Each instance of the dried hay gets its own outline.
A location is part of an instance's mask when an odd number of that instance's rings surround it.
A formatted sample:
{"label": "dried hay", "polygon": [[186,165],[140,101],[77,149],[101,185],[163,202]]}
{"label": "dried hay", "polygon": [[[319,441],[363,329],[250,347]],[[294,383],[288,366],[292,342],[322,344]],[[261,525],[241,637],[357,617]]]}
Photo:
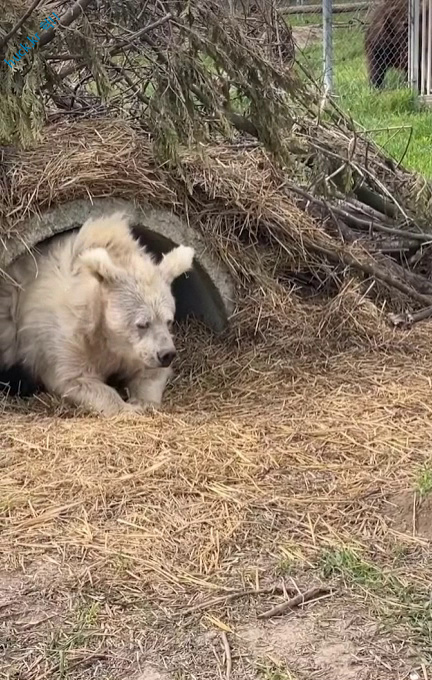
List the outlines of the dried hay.
{"label": "dried hay", "polygon": [[[96,418],[80,418],[45,399],[27,406],[5,406],[0,418],[2,435],[1,474],[0,558],[3,569],[22,571],[37,590],[45,614],[56,618],[44,626],[7,628],[11,641],[5,664],[14,660],[21,673],[33,666],[41,674],[57,678],[58,667],[51,640],[57,634],[72,678],[84,678],[88,666],[127,679],[134,667],[134,656],[166,663],[168,668],[203,678],[214,678],[214,663],[207,644],[199,652],[189,636],[198,641],[203,629],[234,631],[279,600],[269,594],[287,568],[287,587],[293,584],[288,574],[305,590],[317,579],[311,570],[327,552],[350,550],[386,571],[397,567],[397,579],[421,593],[428,589],[431,575],[428,544],[413,531],[401,532],[386,519],[384,500],[415,485],[421,468],[430,464],[430,354],[416,360],[416,373],[411,372],[407,353],[378,354],[364,348],[315,361],[315,366],[293,354],[267,353],[265,347],[237,354],[218,341],[196,345],[188,335],[184,347],[185,362],[162,413],[126,421],[120,419],[107,424]],[[428,638],[410,629],[401,604],[390,599],[385,610],[401,621],[392,634],[422,646]],[[264,591],[261,595],[206,606],[206,601],[243,590]],[[85,641],[72,645],[77,624],[88,610],[94,613],[84,624]],[[378,652],[389,670],[397,661]],[[375,610],[386,594],[368,604]],[[339,584],[337,610],[343,605]],[[185,613],[200,603],[204,609]]]}
{"label": "dried hay", "polygon": [[[417,268],[388,254],[389,244],[402,250],[426,242],[430,186],[393,165],[334,107],[323,120],[318,98],[293,87],[285,110],[289,112],[280,155],[270,130],[266,140],[213,131],[205,144],[175,145],[175,163],[161,163],[154,136],[126,121],[102,118],[49,125],[26,149],[4,149],[1,168],[0,234],[6,248],[9,238],[24,238],[24,218],[76,198],[116,196],[170,208],[204,235],[207,243],[229,268],[238,289],[238,305],[226,336],[212,337],[195,323],[179,331],[182,362],[163,411],[134,420],[105,422],[62,408],[45,396],[26,404],[4,400],[1,413],[0,568],[36,575],[34,584],[56,623],[6,622],[9,643],[4,666],[27,678],[87,678],[100,671],[103,677],[130,678],[137,661],[157,652],[183,677],[217,678],[207,646],[197,660],[184,641],[188,629],[234,630],[256,611],[268,609],[261,596],[243,606],[220,603],[185,616],[185,611],[209,598],[239,590],[265,590],[291,575],[306,589],[323,555],[348,549],[383,570],[382,592],[371,594],[363,581],[357,593],[372,609],[391,613],[403,626],[402,638],[426,647],[430,642],[427,606],[417,604],[432,579],[429,544],[418,533],[414,516],[412,531],[403,533],[388,520],[385,502],[396,493],[416,488],[420,470],[431,468],[430,376],[431,354],[428,324],[397,332],[383,323],[383,312],[427,305],[431,291]],[[387,572],[418,593],[402,603],[385,589]],[[225,49],[245,49],[244,34],[224,25]],[[265,65],[286,95],[291,76]],[[179,74],[174,56],[167,73],[174,88]],[[194,112],[207,124],[211,105]],[[393,660],[385,659],[378,672],[391,672]],[[263,120],[252,106],[252,122],[259,127]],[[272,83],[267,92],[273,107],[275,94]],[[160,36],[163,50],[169,47],[165,33]],[[200,12],[199,3],[191,2],[191,11]]]}
{"label": "dried hay", "polygon": [[[345,289],[354,271],[364,281],[359,298],[372,295],[380,308],[385,303],[390,311],[404,313],[418,307],[432,307],[432,286],[428,280],[428,212],[432,194],[429,185],[391,162],[333,102],[322,101],[321,93],[295,63],[290,29],[272,2],[245,3],[243,12],[227,12],[228,5],[206,0],[192,0],[188,3],[152,2],[127,3],[121,8],[102,1],[96,13],[87,0],[79,0],[85,15],[62,14],[60,24],[35,51],[20,87],[14,70],[1,83],[7,104],[0,141],[25,143],[27,151],[3,153],[5,196],[0,205],[1,233],[8,233],[25,214],[76,196],[123,195],[173,207],[211,238],[239,281],[257,281],[255,254],[247,266],[248,248],[260,247],[260,270],[267,279],[308,279],[320,290],[327,286],[335,292]],[[11,37],[0,38],[8,54],[20,36],[19,20]],[[148,20],[144,27],[138,22],[137,13]],[[32,20],[43,10],[39,5],[30,16]],[[56,123],[43,129],[40,114],[44,120]],[[42,137],[39,142],[28,141],[29,134]],[[19,124],[29,122],[31,130],[22,130]],[[397,323],[408,320],[404,315],[394,318]],[[32,101],[30,90],[42,94]],[[62,121],[85,119],[68,125]]]}
{"label": "dried hay", "polygon": [[[386,569],[392,569],[395,549],[403,550],[404,560],[398,567],[398,578],[422,594],[430,575],[424,538],[393,529],[385,515],[385,499],[414,485],[421,468],[430,464],[430,352],[427,326],[416,326],[408,332],[392,330],[384,324],[378,307],[364,294],[363,282],[341,272],[333,290],[305,298],[294,290],[287,274],[297,268],[322,275],[332,273],[324,259],[310,253],[316,243],[335,249],[344,248],[281,187],[278,169],[262,148],[225,144],[183,154],[180,172],[156,164],[149,142],[124,122],[101,121],[51,128],[37,146],[5,157],[9,186],[2,203],[3,237],[21,233],[24,217],[55,204],[87,196],[120,196],[169,207],[192,223],[229,267],[240,293],[230,332],[215,338],[193,323],[180,331],[181,367],[162,412],[134,420],[105,422],[74,413],[43,397],[28,404],[4,402],[0,419],[2,435],[0,494],[0,564],[8,570],[35,573],[36,585],[49,568],[50,585],[43,585],[44,598],[55,604],[54,628],[72,636],[83,609],[102,602],[79,653],[69,641],[60,644],[72,678],[85,678],[85,668],[100,663],[105,672],[128,678],[134,665],[125,651],[131,644],[138,657],[151,653],[137,636],[145,610],[146,642],[171,667],[212,679],[215,671],[204,649],[184,651],[188,627],[235,629],[247,618],[270,608],[269,598],[283,564],[292,563],[296,582],[306,590],[318,578],[310,572],[327,552],[349,549]],[[10,632],[17,670],[57,678],[60,663],[50,653],[50,627],[24,632]],[[251,589],[265,593],[236,603],[222,601],[187,614],[187,610],[211,598]],[[421,645],[426,635],[412,632],[401,604],[390,601],[387,611],[400,620],[402,635]]]}
{"label": "dried hay", "polygon": [[[239,307],[236,318],[236,328],[241,332],[243,318],[245,336],[279,342],[282,348],[288,342],[307,346],[305,327],[313,320],[314,327],[312,344],[327,337],[332,346],[355,341],[388,342],[392,335],[382,325],[381,312],[371,300],[375,300],[388,311],[407,307],[407,298],[372,275],[379,268],[375,259],[361,246],[344,244],[321,217],[306,209],[302,198],[285,186],[284,173],[262,147],[247,142],[236,144],[221,143],[196,150],[182,150],[178,169],[158,164],[152,146],[145,136],[123,121],[99,120],[46,127],[41,140],[26,150],[4,152],[4,191],[0,200],[0,229],[5,247],[3,267],[7,261],[8,239],[31,242],[31,235],[22,233],[25,218],[42,212],[49,207],[80,198],[118,197],[173,210],[204,235],[209,246],[227,266],[239,290]],[[428,294],[419,293],[402,278],[401,284],[415,299],[428,301]],[[356,269],[363,275],[370,266],[372,277],[353,278]],[[306,278],[306,284],[296,293],[297,281]]]}

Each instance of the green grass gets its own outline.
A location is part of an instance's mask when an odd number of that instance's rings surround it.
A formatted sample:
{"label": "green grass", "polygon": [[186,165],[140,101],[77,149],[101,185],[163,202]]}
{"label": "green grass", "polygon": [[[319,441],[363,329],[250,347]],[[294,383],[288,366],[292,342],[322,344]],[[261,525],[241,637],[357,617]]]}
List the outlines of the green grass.
{"label": "green grass", "polygon": [[432,659],[432,604],[428,593],[419,591],[416,587],[405,582],[391,569],[384,569],[380,566],[365,560],[355,551],[348,548],[338,550],[330,550],[323,554],[321,562],[321,570],[324,578],[341,577],[347,586],[367,596],[376,612],[384,620],[388,621],[390,629],[397,623],[407,635],[409,631],[421,645],[428,661]]}
{"label": "green grass", "polygon": [[[371,135],[396,161],[401,162],[406,167],[432,178],[432,109],[422,108],[417,98],[402,82],[398,73],[389,73],[387,79],[387,88],[380,92],[372,91],[368,85],[363,39],[363,29],[355,16],[346,14],[342,19],[335,19],[333,35],[334,65],[334,86],[335,94],[341,106],[358,123],[367,129]],[[300,58],[316,78],[320,78],[322,63],[322,44],[319,38],[316,42],[306,47]],[[309,17],[293,16],[291,22],[293,27],[319,23],[320,18],[316,16]],[[337,27],[337,21],[343,21],[344,25],[352,21],[351,27]]]}
{"label": "green grass", "polygon": [[417,480],[417,489],[420,495],[420,497],[424,497],[429,494],[432,490],[432,471],[429,467],[424,467],[421,472]]}
{"label": "green grass", "polygon": [[96,627],[100,611],[100,603],[93,601],[78,608],[74,614],[73,618],[65,628],[57,631],[53,636],[51,644],[51,658],[53,665],[57,672],[59,680],[68,677],[68,671],[70,656],[73,650],[81,649],[85,649],[91,642],[95,643],[95,635]]}

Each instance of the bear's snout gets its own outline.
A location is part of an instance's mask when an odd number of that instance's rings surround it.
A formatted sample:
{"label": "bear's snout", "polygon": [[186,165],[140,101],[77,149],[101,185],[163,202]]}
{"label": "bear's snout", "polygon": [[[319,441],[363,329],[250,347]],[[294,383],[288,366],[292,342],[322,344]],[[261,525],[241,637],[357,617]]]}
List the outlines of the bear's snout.
{"label": "bear's snout", "polygon": [[157,357],[161,367],[169,367],[172,363],[176,355],[176,351],[170,350],[167,351],[157,352]]}

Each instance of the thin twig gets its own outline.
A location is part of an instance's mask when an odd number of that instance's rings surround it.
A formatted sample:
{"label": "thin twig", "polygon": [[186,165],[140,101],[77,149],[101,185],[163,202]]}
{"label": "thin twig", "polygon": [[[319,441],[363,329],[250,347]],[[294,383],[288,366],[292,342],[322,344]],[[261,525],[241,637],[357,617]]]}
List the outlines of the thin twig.
{"label": "thin twig", "polygon": [[155,21],[147,25],[132,35],[128,36],[128,38],[113,45],[112,49],[110,51],[110,56],[113,56],[115,54],[114,49],[119,51],[130,44],[137,39],[143,36],[147,33],[163,25],[172,18],[172,13],[168,13],[156,21]]}
{"label": "thin twig", "polygon": [[150,103],[150,99],[143,94],[140,89],[139,84],[134,82],[128,75],[125,70],[125,69],[109,60],[103,61],[109,65],[109,66],[122,75],[125,81],[133,91],[141,102],[147,105],[151,104]]}
{"label": "thin twig", "polygon": [[230,680],[232,667],[232,658],[229,644],[226,632],[222,631],[221,636],[225,654],[226,666],[226,680]]}
{"label": "thin twig", "polygon": [[0,51],[16,33],[20,29],[23,24],[30,16],[37,7],[43,0],[34,0],[29,8],[22,17],[15,25],[0,41]]}
{"label": "thin twig", "polygon": [[[142,37],[147,33],[164,24],[172,18],[172,14],[168,13],[163,17],[149,24],[138,31],[132,34],[125,39],[114,44],[110,49],[108,53],[109,57],[117,56],[123,49],[132,45],[135,40]],[[65,66],[60,72],[59,77],[64,78],[72,74],[77,69],[77,65]]]}
{"label": "thin twig", "polygon": [[405,158],[412,141],[413,135],[413,126],[409,126],[411,127],[408,139],[403,153],[397,164],[397,168],[400,169]]}
{"label": "thin twig", "polygon": [[[280,594],[283,592],[281,587],[276,586],[271,588],[257,590],[253,589],[238,591],[207,600],[197,604],[181,612],[183,616],[189,615],[193,613],[207,609],[220,604],[226,604],[242,597],[254,596],[266,594]],[[288,588],[288,592],[290,595],[298,592],[292,588]]]}
{"label": "thin twig", "polygon": [[[79,0],[66,12],[65,12],[59,20],[59,27],[68,27],[77,17],[81,15],[84,11],[94,0]],[[45,46],[52,41],[55,37],[57,29],[57,25],[46,31],[42,36],[38,44],[39,48]]]}
{"label": "thin twig", "polygon": [[390,217],[371,206],[357,199],[350,196],[348,200],[344,194],[338,192],[335,197],[341,201],[341,206],[348,209],[352,207],[357,211],[383,223],[386,223],[390,225],[394,223],[394,218]]}
{"label": "thin twig", "polygon": [[368,221],[369,228],[372,230],[376,230],[384,232],[390,234],[395,235],[423,243],[428,243],[432,242],[432,233],[421,232],[419,233],[396,228],[389,227],[379,222],[375,221]]}
{"label": "thin twig", "polygon": [[290,599],[277,605],[270,609],[258,615],[257,619],[265,619],[285,613],[290,610],[324,595],[329,595],[333,592],[331,589],[320,586],[311,589],[303,593],[299,593]]}

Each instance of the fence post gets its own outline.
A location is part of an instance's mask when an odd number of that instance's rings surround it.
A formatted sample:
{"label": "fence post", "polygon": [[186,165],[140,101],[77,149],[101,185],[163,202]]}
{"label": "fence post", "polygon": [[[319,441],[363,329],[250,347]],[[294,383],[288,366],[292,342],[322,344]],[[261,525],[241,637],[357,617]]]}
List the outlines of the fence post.
{"label": "fence post", "polygon": [[431,93],[432,89],[432,37],[431,30],[432,8],[432,0],[429,0],[428,7],[423,20],[426,26],[427,40],[427,62],[426,85],[426,93],[429,97]]}
{"label": "fence post", "polygon": [[417,93],[419,90],[419,64],[420,56],[419,52],[420,32],[419,12],[420,8],[420,0],[409,0],[409,84]]}
{"label": "fence post", "polygon": [[323,35],[323,66],[324,84],[326,92],[331,93],[333,86],[333,52],[332,29],[332,0],[322,0]]}

